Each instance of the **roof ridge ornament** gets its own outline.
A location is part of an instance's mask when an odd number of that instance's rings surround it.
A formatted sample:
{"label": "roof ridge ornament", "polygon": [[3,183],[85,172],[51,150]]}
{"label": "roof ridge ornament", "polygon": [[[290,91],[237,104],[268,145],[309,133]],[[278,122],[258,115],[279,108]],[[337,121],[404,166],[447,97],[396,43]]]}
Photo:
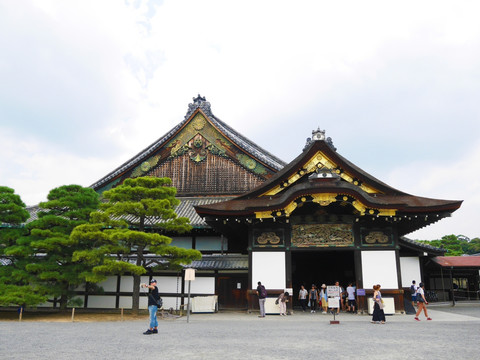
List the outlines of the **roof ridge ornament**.
{"label": "roof ridge ornament", "polygon": [[199,108],[209,117],[213,117],[213,115],[211,111],[211,105],[208,101],[207,102],[205,97],[202,97],[199,93],[198,96],[193,98],[193,103],[188,104],[188,110],[186,116],[185,114],[185,119],[188,119],[194,112],[196,110]]}
{"label": "roof ridge ornament", "polygon": [[318,141],[324,141],[335,151],[337,150],[335,146],[333,144],[331,137],[326,138],[325,135],[325,130],[320,130],[319,126],[316,130],[312,130],[312,135],[311,139],[310,137],[306,139],[306,143],[304,148],[303,151],[313,143],[313,142]]}

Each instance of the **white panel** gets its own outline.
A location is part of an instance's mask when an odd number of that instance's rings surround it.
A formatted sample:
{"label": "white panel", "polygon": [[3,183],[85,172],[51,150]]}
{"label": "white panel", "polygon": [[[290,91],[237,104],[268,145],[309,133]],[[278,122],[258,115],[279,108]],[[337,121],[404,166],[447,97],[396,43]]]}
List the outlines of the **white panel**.
{"label": "white panel", "polygon": [[400,264],[402,283],[402,287],[406,288],[411,286],[413,280],[415,280],[417,287],[421,280],[420,263],[418,257],[400,257]]}
{"label": "white panel", "polygon": [[266,289],[285,289],[286,285],[286,275],[285,252],[252,252],[252,285],[253,289],[256,289],[259,280]]}
{"label": "white panel", "polygon": [[[191,282],[191,288],[190,293],[193,294],[215,294],[215,278],[213,277],[200,277],[196,276],[195,280]],[[185,293],[188,294],[188,281],[185,281]]]}
{"label": "white panel", "polygon": [[[157,284],[158,289],[160,293],[177,293],[177,281],[177,277],[158,276],[156,279],[158,283]],[[182,287],[182,280],[181,276],[178,280],[179,280],[178,287],[178,293],[181,293]]]}
{"label": "white panel", "polygon": [[192,238],[190,237],[173,237],[170,245],[175,246],[181,248],[188,249],[192,249]]}
{"label": "white panel", "polygon": [[93,295],[88,297],[88,308],[115,308],[115,303],[116,297],[114,296],[100,296]]}
{"label": "white panel", "polygon": [[132,308],[132,296],[120,296],[119,299],[119,308],[130,309]]}
{"label": "white panel", "polygon": [[397,269],[395,251],[361,251],[362,263],[363,285],[364,289],[372,289],[374,284],[380,284],[383,289],[398,289],[398,284]]}
{"label": "white panel", "polygon": [[142,309],[148,309],[148,296],[141,296],[139,300],[139,308]]}
{"label": "white panel", "polygon": [[[133,276],[121,276],[120,288],[120,292],[133,292]],[[144,282],[148,282],[148,278],[147,277],[146,281],[141,281],[141,283]]]}
{"label": "white panel", "polygon": [[97,284],[98,286],[103,288],[105,292],[115,292],[117,289],[117,277],[115,276],[108,276],[106,280]]}
{"label": "white panel", "polygon": [[192,304],[191,311],[194,313],[212,313],[216,311],[218,307],[218,297],[214,295],[212,296],[199,296],[195,297],[191,300]]}
{"label": "white panel", "polygon": [[[133,292],[133,276],[121,276],[120,283],[120,292]],[[140,283],[149,283],[149,277],[147,276],[141,276],[140,279]]]}
{"label": "white panel", "polygon": [[267,298],[265,302],[265,313],[268,314],[280,314],[280,306],[277,304],[275,304],[277,297],[270,297],[272,298]]}
{"label": "white panel", "polygon": [[204,250],[209,251],[220,250],[222,249],[221,238],[222,237],[196,237],[195,244],[195,248],[200,251]]}
{"label": "white panel", "polygon": [[163,301],[163,309],[167,310],[171,308],[172,308],[175,310],[179,310],[181,305],[181,299],[182,298],[178,297],[178,303],[177,301],[177,297],[162,297]]}
{"label": "white panel", "polygon": [[[395,314],[394,298],[383,297],[382,298],[384,302],[384,314],[389,315]],[[374,305],[373,298],[368,298],[368,312],[369,314],[373,314],[373,307]]]}

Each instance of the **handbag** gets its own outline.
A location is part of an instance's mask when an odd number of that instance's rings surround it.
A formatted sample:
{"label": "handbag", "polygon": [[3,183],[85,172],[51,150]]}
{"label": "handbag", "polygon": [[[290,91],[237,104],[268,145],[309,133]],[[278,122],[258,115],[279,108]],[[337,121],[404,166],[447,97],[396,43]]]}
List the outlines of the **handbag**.
{"label": "handbag", "polygon": [[163,299],[160,297],[157,299],[154,298],[152,294],[149,293],[149,297],[151,297],[151,298],[156,304],[158,308],[161,308],[163,305]]}
{"label": "handbag", "polygon": [[275,304],[278,305],[279,304],[279,300],[278,297],[275,301]]}

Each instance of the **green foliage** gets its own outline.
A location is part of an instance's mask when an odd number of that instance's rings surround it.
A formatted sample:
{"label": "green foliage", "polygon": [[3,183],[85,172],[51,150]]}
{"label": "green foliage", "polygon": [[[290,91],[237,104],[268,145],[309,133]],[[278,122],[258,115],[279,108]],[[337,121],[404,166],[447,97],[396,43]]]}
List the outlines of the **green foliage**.
{"label": "green foliage", "polygon": [[[101,205],[99,211],[92,214],[90,223],[76,227],[71,234],[71,239],[76,242],[94,241],[94,248],[74,252],[74,259],[79,262],[94,265],[91,272],[86,272],[82,274],[87,281],[98,282],[104,279],[107,275],[120,274],[134,274],[133,299],[133,309],[138,311],[140,275],[145,274],[148,260],[147,253],[165,256],[169,261],[171,267],[175,268],[201,258],[201,253],[196,250],[180,249],[169,245],[172,239],[163,234],[172,232],[183,233],[191,229],[187,218],[178,217],[174,208],[179,204],[179,200],[175,198],[176,189],[170,186],[172,181],[168,178],[141,177],[133,179],[128,179],[122,184],[110,190],[103,192],[104,201]],[[128,258],[135,258],[135,263],[130,262]]]}
{"label": "green foliage", "polygon": [[469,238],[463,235],[457,235],[444,235],[440,240],[434,240],[430,241],[422,240],[420,242],[436,247],[446,249],[445,256],[460,256],[466,254],[474,254],[480,252],[480,238],[475,238],[470,240]]}
{"label": "green foliage", "polygon": [[12,258],[14,266],[10,268],[12,279],[16,279],[18,286],[24,287],[18,291],[26,291],[38,296],[44,302],[47,296],[60,298],[60,307],[65,308],[69,299],[74,295],[73,289],[84,281],[82,274],[88,270],[88,264],[73,262],[72,257],[74,251],[87,249],[92,245],[87,242],[75,242],[70,239],[70,234],[75,227],[88,222],[90,213],[98,208],[99,202],[98,195],[92,188],[85,188],[78,185],[67,185],[51,190],[48,196],[48,201],[39,204],[41,210],[38,214],[38,219],[26,225],[26,233],[5,249],[4,253]]}
{"label": "green foliage", "polygon": [[29,214],[19,195],[14,194],[14,190],[7,187],[0,187],[0,226],[0,257],[6,265],[0,265],[0,305],[11,306],[16,306],[24,304],[28,306],[36,305],[45,301],[46,297],[38,292],[30,282],[29,275],[25,272],[25,267],[28,263],[25,259],[18,255],[22,254],[21,248],[17,245],[17,241],[27,234],[28,230],[21,225],[29,218]]}
{"label": "green foliage", "polygon": [[24,222],[29,218],[29,212],[25,209],[25,205],[21,199],[19,195],[14,194],[14,190],[8,187],[0,186],[0,224],[20,225]]}

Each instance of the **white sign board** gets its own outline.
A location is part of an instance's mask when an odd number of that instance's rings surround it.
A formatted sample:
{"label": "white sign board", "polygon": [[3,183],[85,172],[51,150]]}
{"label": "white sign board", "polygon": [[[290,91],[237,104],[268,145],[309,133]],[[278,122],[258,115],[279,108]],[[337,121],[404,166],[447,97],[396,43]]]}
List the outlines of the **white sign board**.
{"label": "white sign board", "polygon": [[329,298],[332,297],[340,297],[340,287],[338,286],[327,286],[327,295]]}
{"label": "white sign board", "polygon": [[328,300],[328,307],[331,308],[339,308],[340,297],[329,297]]}
{"label": "white sign board", "polygon": [[195,279],[195,269],[189,268],[185,270],[185,280],[188,281],[194,281]]}

